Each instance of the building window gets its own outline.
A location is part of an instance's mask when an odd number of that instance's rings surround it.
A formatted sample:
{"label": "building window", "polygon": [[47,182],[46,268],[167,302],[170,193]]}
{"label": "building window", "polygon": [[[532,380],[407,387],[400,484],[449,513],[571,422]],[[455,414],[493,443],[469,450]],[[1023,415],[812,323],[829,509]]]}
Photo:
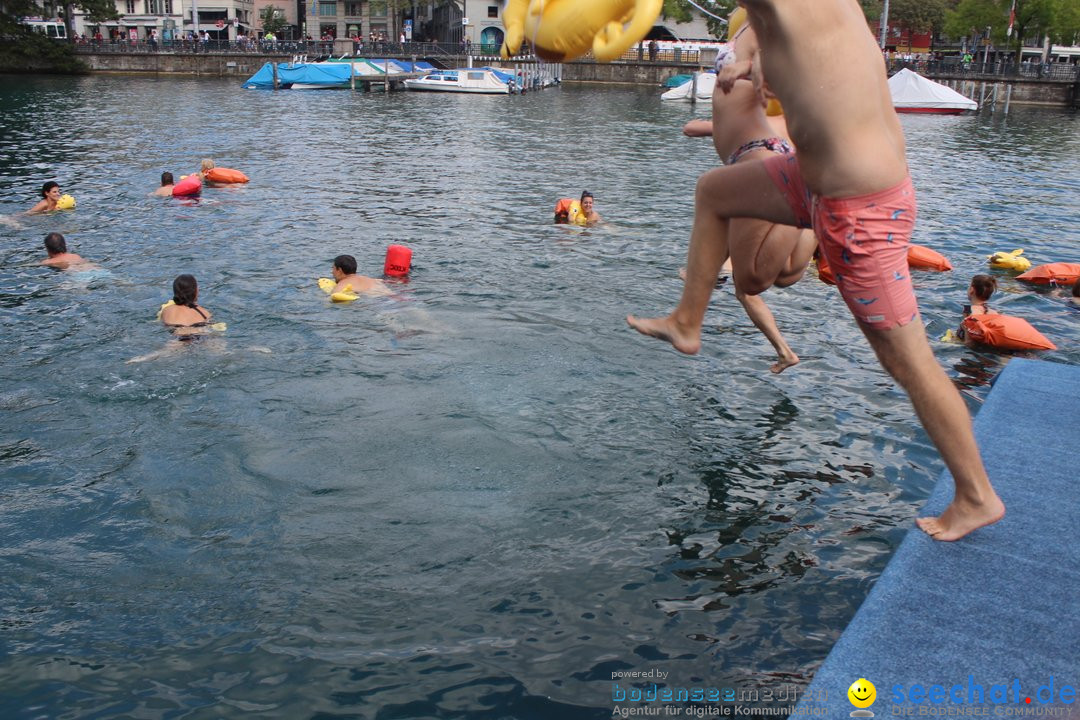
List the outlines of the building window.
{"label": "building window", "polygon": [[488,18],[498,18],[498,6],[488,6],[487,10],[487,14]]}
{"label": "building window", "polygon": [[318,12],[319,16],[336,16],[336,2],[319,2]]}
{"label": "building window", "polygon": [[146,14],[151,15],[161,15],[161,0],[146,0]]}
{"label": "building window", "polygon": [[135,9],[135,0],[126,0],[126,14],[135,14],[136,10]]}
{"label": "building window", "polygon": [[370,15],[374,17],[387,17],[387,3],[383,0],[373,0],[370,4]]}
{"label": "building window", "polygon": [[358,17],[362,16],[362,2],[346,2],[345,6],[346,10],[345,12],[346,16],[354,17]]}
{"label": "building window", "polygon": [[173,15],[173,9],[172,0],[164,0],[164,14],[169,15]]}

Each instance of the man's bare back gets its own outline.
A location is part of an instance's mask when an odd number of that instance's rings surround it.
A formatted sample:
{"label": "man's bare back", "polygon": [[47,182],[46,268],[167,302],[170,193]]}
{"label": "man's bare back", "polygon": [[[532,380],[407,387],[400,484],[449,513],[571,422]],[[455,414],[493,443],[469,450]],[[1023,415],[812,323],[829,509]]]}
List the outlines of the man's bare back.
{"label": "man's bare back", "polygon": [[342,277],[336,284],[332,293],[345,292],[347,287],[357,294],[380,295],[387,295],[391,292],[381,280],[357,274],[352,274]]}
{"label": "man's bare back", "polygon": [[[784,106],[789,131],[799,154],[801,171],[809,189],[821,196],[839,198],[872,193],[894,186],[905,178],[907,171],[903,133],[892,106],[882,56],[869,29],[863,11],[856,0],[823,3],[818,0],[743,0],[761,47],[756,73],[763,72],[768,75],[769,86]],[[806,82],[805,68],[816,68],[815,82]]]}

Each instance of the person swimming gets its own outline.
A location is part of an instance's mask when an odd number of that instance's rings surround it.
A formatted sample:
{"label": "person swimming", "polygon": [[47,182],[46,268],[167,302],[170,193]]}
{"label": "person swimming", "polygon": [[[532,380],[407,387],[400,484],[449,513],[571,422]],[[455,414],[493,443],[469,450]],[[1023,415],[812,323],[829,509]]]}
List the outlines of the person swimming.
{"label": "person swimming", "polygon": [[42,199],[24,214],[30,215],[53,211],[57,209],[57,205],[61,196],[61,189],[58,183],[54,181],[49,181],[44,183],[40,191]]}
{"label": "person swimming", "polygon": [[173,294],[172,303],[163,307],[159,317],[163,325],[171,329],[174,336],[181,341],[192,340],[205,333],[210,324],[211,312],[198,304],[198,285],[195,276],[188,274],[181,274],[173,281]]}
{"label": "person swimming", "polygon": [[600,216],[595,210],[594,207],[595,202],[593,194],[587,190],[582,192],[580,199],[581,210],[585,220],[584,224],[588,226],[594,225],[602,220]]}
{"label": "person swimming", "polygon": [[[993,312],[987,303],[997,288],[997,282],[994,277],[983,274],[976,274],[972,279],[967,291],[968,303],[963,306],[963,318],[973,315],[984,315]],[[965,328],[962,323],[955,333],[955,339],[970,345]],[[950,338],[947,333],[946,338]]]}
{"label": "person swimming", "polygon": [[149,195],[154,196],[171,197],[173,188],[175,184],[174,177],[171,172],[162,172],[161,177],[160,186]]}
{"label": "person swimming", "polygon": [[381,280],[357,274],[357,262],[353,256],[344,254],[336,257],[333,262],[332,275],[336,284],[330,293],[338,293],[350,291],[358,294],[381,295],[388,295],[392,293]]}
{"label": "person swimming", "polygon": [[64,236],[57,232],[51,232],[44,239],[44,246],[48,257],[40,261],[40,264],[61,269],[67,269],[77,266],[82,269],[89,269],[94,267],[93,265],[77,254],[68,251]]}

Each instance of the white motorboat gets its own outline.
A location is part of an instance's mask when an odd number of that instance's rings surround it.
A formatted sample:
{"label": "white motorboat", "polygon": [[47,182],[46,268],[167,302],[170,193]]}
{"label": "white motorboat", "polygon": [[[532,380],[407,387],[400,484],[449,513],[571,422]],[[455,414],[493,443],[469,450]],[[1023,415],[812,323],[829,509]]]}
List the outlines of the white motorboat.
{"label": "white motorboat", "polygon": [[420,78],[408,79],[404,81],[405,86],[411,90],[491,94],[509,94],[514,80],[513,75],[488,67],[439,70],[434,71]]}

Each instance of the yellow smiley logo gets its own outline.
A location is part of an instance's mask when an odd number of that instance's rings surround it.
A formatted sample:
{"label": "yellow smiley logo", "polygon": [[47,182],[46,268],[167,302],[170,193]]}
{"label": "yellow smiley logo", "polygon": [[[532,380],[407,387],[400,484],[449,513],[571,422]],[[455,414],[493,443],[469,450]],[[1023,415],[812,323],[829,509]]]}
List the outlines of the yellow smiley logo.
{"label": "yellow smiley logo", "polygon": [[875,702],[876,698],[876,689],[874,685],[864,678],[860,678],[851,685],[848,690],[848,697],[850,702],[857,708],[867,708]]}

